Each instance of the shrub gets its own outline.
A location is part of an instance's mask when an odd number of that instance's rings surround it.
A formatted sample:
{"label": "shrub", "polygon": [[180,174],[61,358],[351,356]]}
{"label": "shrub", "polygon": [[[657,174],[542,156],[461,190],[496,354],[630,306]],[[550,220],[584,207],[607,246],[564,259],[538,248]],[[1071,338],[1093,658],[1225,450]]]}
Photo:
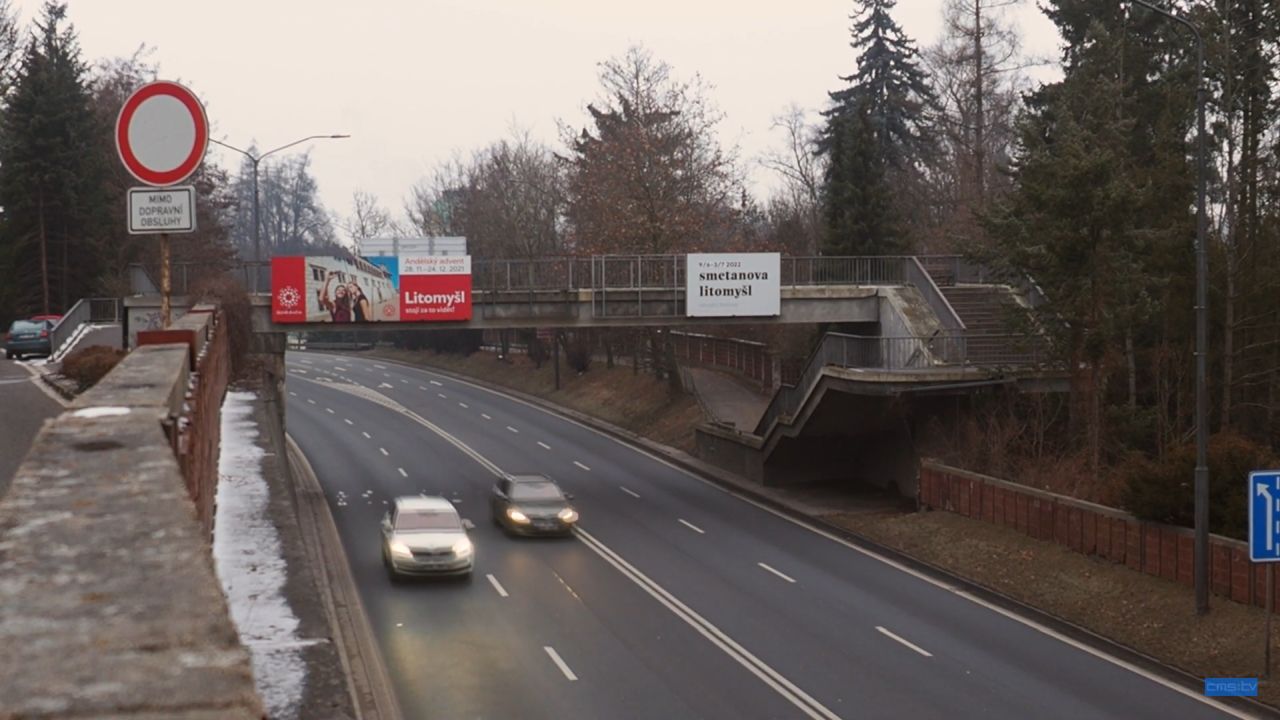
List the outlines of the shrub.
{"label": "shrub", "polygon": [[[1131,455],[1118,468],[1124,486],[1123,505],[1141,519],[1190,527],[1194,526],[1194,502],[1193,491],[1196,447],[1192,444],[1174,449],[1156,462],[1137,454]],[[1225,433],[1211,437],[1208,450],[1210,531],[1243,540],[1247,531],[1247,475],[1252,470],[1264,469],[1274,466],[1275,458],[1266,447],[1233,434]]]}
{"label": "shrub", "polygon": [[546,342],[540,338],[533,336],[528,340],[527,349],[528,356],[535,365],[535,367],[540,369],[542,365],[551,356]]}
{"label": "shrub", "polygon": [[65,357],[61,364],[61,371],[64,376],[77,382],[81,391],[88,389],[102,379],[127,353],[122,350],[106,346],[91,346],[74,351]]}

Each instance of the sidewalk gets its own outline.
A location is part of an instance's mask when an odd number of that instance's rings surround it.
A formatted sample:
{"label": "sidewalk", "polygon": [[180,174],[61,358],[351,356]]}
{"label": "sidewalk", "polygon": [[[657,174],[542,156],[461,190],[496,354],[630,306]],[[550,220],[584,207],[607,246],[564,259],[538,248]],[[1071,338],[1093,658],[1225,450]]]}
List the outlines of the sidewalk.
{"label": "sidewalk", "polygon": [[694,393],[711,420],[733,425],[741,432],[752,432],[771,401],[771,397],[760,392],[755,386],[726,373],[699,367],[688,366],[684,368],[691,380]]}

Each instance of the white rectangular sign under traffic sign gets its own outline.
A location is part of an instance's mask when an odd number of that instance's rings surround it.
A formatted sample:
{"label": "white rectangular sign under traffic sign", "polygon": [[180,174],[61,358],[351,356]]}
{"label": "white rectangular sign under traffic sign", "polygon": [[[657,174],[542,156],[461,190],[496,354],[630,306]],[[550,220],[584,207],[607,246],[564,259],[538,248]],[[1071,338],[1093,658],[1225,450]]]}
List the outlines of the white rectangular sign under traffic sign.
{"label": "white rectangular sign under traffic sign", "polygon": [[129,234],[184,233],[192,232],[196,230],[195,208],[195,190],[193,186],[178,186],[159,188],[131,188],[128,192],[128,200]]}

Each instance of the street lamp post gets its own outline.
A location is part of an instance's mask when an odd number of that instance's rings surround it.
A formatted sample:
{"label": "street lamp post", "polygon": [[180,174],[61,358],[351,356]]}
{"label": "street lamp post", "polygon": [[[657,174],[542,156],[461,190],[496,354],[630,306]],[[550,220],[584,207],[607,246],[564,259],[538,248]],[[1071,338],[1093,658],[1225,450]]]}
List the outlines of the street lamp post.
{"label": "street lamp post", "polygon": [[1204,43],[1199,29],[1189,21],[1144,0],[1132,0],[1136,4],[1176,22],[1190,30],[1195,38],[1197,55],[1197,173],[1196,296],[1196,433],[1197,457],[1194,475],[1194,578],[1196,612],[1203,615],[1209,611],[1208,565],[1209,477],[1207,463],[1208,429],[1208,404],[1206,370],[1207,337],[1208,269],[1206,241],[1207,220],[1206,211],[1206,125],[1205,112],[1207,92],[1204,82]]}
{"label": "street lamp post", "polygon": [[254,259],[255,265],[252,276],[251,291],[257,294],[258,288],[259,265],[261,261],[260,250],[259,188],[258,179],[258,170],[260,162],[270,155],[308,141],[319,139],[339,139],[350,138],[349,134],[331,134],[327,135],[313,135],[302,138],[260,154],[256,156],[250,152],[212,138],[211,142],[240,153],[250,160],[252,168],[253,198],[253,229]]}

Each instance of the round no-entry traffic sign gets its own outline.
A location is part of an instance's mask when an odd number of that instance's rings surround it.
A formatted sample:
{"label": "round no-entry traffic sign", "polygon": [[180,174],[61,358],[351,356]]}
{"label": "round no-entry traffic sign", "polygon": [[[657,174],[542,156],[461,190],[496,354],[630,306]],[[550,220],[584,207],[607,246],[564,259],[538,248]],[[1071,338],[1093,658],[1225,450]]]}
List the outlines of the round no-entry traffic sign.
{"label": "round no-entry traffic sign", "polygon": [[139,88],[125,101],[117,120],[115,135],[118,152],[127,170],[141,182],[154,186],[165,186],[182,182],[194,172],[205,155],[209,137],[207,119],[202,104],[192,92],[180,84],[168,81],[156,81]]}

